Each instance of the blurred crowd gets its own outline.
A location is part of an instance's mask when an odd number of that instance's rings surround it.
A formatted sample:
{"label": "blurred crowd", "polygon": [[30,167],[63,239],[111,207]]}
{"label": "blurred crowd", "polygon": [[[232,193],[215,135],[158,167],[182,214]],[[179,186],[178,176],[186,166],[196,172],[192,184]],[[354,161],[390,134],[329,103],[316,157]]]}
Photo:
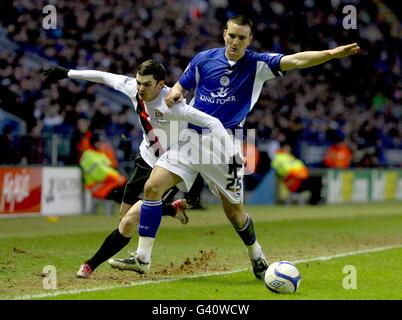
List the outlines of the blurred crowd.
{"label": "blurred crowd", "polygon": [[[236,14],[245,14],[253,19],[255,31],[252,47],[258,51],[270,51],[288,54],[308,50],[321,50],[357,41],[362,49],[359,55],[301,71],[291,71],[284,78],[267,83],[255,108],[247,119],[246,128],[257,128],[258,144],[273,141],[289,143],[296,157],[302,157],[302,144],[328,146],[343,142],[351,151],[351,166],[375,167],[388,165],[383,152],[387,149],[402,149],[402,106],[400,41],[400,23],[395,14],[397,9],[379,0],[329,1],[307,0],[302,1],[226,0],[142,0],[134,1],[118,0],[54,1],[57,12],[57,29],[44,30],[40,25],[43,18],[42,8],[53,1],[30,0],[15,0],[1,9],[0,15],[1,25],[9,39],[20,46],[16,51],[3,48],[0,52],[0,108],[27,121],[27,135],[32,138],[54,133],[70,138],[71,146],[64,159],[65,163],[75,163],[78,159],[73,147],[86,131],[101,129],[118,144],[118,138],[123,134],[132,139],[134,146],[142,138],[138,123],[131,120],[132,108],[126,105],[117,110],[98,98],[95,90],[98,85],[64,80],[57,85],[45,86],[41,71],[51,64],[75,69],[93,69],[134,76],[137,64],[151,57],[162,62],[168,70],[167,85],[173,85],[196,53],[209,48],[223,46],[222,33],[226,20]],[[357,29],[344,29],[342,25],[345,14],[341,11],[346,4],[354,4],[357,10]],[[5,126],[0,144],[6,144],[13,131],[13,127]],[[45,62],[32,63],[27,53],[33,53],[43,58]],[[29,163],[41,160],[32,160],[32,155],[24,155]]]}

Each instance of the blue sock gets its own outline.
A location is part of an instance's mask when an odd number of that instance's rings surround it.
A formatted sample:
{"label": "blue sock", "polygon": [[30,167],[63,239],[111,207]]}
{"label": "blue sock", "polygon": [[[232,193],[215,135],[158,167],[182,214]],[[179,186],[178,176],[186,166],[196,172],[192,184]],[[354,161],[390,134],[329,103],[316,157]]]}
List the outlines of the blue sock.
{"label": "blue sock", "polygon": [[256,239],[256,234],[254,229],[254,225],[252,220],[250,216],[248,214],[247,219],[245,225],[240,229],[235,229],[243,241],[246,246],[249,246],[255,243]]}
{"label": "blue sock", "polygon": [[151,201],[153,200],[143,200],[141,207],[140,220],[138,228],[138,232],[139,236],[155,238],[158,229],[161,221],[162,215],[162,200]]}

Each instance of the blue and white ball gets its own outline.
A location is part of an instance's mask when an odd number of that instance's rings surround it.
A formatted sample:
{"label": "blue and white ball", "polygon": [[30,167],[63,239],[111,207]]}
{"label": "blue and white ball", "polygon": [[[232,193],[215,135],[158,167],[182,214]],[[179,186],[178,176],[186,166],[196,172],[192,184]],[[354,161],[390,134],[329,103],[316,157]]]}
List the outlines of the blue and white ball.
{"label": "blue and white ball", "polygon": [[271,291],[277,293],[294,293],[298,290],[300,283],[301,279],[301,275],[299,271],[296,266],[292,263],[287,261],[279,261],[271,264],[266,271],[264,278],[266,287]]}

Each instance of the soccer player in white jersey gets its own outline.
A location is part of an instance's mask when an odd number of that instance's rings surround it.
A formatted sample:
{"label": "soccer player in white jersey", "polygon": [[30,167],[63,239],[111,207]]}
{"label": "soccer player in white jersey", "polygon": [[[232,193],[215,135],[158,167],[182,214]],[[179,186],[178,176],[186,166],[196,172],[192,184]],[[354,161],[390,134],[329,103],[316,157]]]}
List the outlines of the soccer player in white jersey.
{"label": "soccer player in white jersey", "polygon": [[[246,16],[236,16],[228,20],[223,33],[225,47],[200,52],[194,57],[183,74],[166,97],[167,105],[172,106],[183,98],[185,90],[196,90],[191,105],[198,109],[218,118],[226,129],[241,128],[247,115],[255,105],[265,81],[283,76],[285,71],[310,67],[324,63],[335,58],[343,58],[358,52],[359,48],[357,43],[322,51],[307,51],[289,55],[274,53],[257,53],[247,48],[253,40],[252,23]],[[170,156],[170,152],[175,151],[173,146],[156,164],[144,188],[144,202],[141,209],[137,254],[129,259],[114,259],[113,264],[142,273],[147,272],[150,265],[152,249],[157,227],[149,216],[160,217],[161,213],[160,200],[163,193],[182,179],[189,188],[198,170],[204,179],[220,196],[225,214],[247,247],[254,273],[257,278],[262,278],[268,264],[260,245],[257,241],[252,219],[244,210],[243,200],[242,167],[235,165],[217,168],[210,165],[198,166],[184,164],[176,160],[187,158],[184,153],[175,158]]]}
{"label": "soccer player in white jersey", "polygon": [[[179,136],[181,131],[187,127],[187,122],[208,127],[216,138],[229,137],[219,120],[189,106],[183,102],[172,108],[168,108],[165,102],[165,98],[170,88],[164,85],[165,69],[159,62],[151,59],[144,62],[138,67],[136,78],[93,70],[70,70],[59,67],[50,68],[43,73],[47,76],[46,82],[51,82],[66,78],[78,79],[105,84],[127,95],[130,99],[136,112],[139,116],[143,132],[143,140],[140,146],[140,152],[135,161],[134,170],[126,186],[120,210],[120,221],[118,229],[114,230],[106,239],[95,255],[90,259],[84,262],[77,273],[77,277],[84,278],[89,278],[92,273],[99,265],[118,252],[129,242],[139,219],[139,213],[141,201],[137,202],[152,169],[161,154],[168,149],[172,142],[176,143],[175,137],[170,137],[171,133],[176,131]],[[189,220],[185,212],[186,206],[184,201],[180,199],[170,204],[164,204],[163,210],[165,215],[170,215],[179,219],[184,225]]]}

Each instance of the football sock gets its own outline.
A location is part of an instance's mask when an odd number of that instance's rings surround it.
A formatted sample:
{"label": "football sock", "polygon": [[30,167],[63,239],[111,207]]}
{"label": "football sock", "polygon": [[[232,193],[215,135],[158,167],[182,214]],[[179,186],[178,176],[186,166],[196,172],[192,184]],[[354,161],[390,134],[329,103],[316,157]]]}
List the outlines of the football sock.
{"label": "football sock", "polygon": [[256,240],[256,236],[252,219],[251,218],[247,213],[247,217],[246,222],[242,228],[238,229],[235,227],[236,232],[237,232],[243,241],[246,246],[250,246],[254,244]]}
{"label": "football sock", "polygon": [[248,253],[250,258],[254,260],[256,260],[261,257],[261,256],[263,253],[261,247],[258,242],[259,241],[255,241],[253,245],[247,246]]}
{"label": "football sock", "polygon": [[176,213],[176,209],[171,205],[173,204],[167,204],[163,203],[162,206],[162,215],[165,216],[170,216],[175,217]]}
{"label": "football sock", "polygon": [[116,229],[106,238],[101,246],[94,256],[86,262],[90,266],[93,271],[102,263],[120,251],[124,247],[128,244],[131,238],[127,238],[120,233],[118,229]]}
{"label": "football sock", "polygon": [[141,207],[140,222],[138,227],[139,241],[138,240],[137,256],[144,262],[148,262],[150,259],[152,251],[153,242],[160,224],[162,216],[162,200],[153,201],[147,200],[143,200]]}
{"label": "football sock", "polygon": [[256,239],[256,235],[253,222],[250,216],[246,213],[247,217],[245,225],[240,229],[236,229],[236,231],[239,235],[247,247],[249,257],[254,260],[258,259],[263,253],[261,247]]}
{"label": "football sock", "polygon": [[137,256],[142,262],[147,263],[150,261],[152,252],[153,245],[155,238],[148,237],[144,237],[140,236],[138,241]]}

